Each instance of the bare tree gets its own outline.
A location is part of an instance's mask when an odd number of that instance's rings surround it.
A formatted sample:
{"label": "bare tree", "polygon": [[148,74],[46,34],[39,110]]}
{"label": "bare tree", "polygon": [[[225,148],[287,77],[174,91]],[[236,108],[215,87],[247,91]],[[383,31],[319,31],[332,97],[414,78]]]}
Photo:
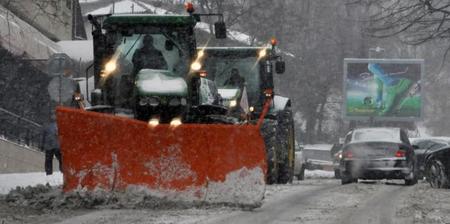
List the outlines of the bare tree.
{"label": "bare tree", "polygon": [[450,37],[449,33],[450,29],[450,1],[446,0],[435,1],[431,0],[359,0],[355,1],[349,0],[346,4],[359,4],[365,5],[370,8],[370,26],[368,30],[374,37],[383,38],[397,35],[401,36],[401,40],[408,44],[419,45],[435,39],[446,39]]}

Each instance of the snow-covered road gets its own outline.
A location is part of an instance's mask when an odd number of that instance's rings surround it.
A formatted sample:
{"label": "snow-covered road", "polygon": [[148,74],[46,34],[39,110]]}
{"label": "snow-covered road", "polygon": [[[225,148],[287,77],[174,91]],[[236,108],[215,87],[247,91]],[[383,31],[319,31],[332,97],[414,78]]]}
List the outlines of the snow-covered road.
{"label": "snow-covered road", "polygon": [[310,174],[310,178],[303,181],[296,181],[292,184],[268,186],[265,201],[262,207],[250,211],[234,208],[217,206],[202,208],[163,208],[156,210],[146,208],[124,209],[81,209],[73,210],[67,209],[43,211],[36,211],[24,208],[11,208],[3,199],[0,204],[0,223],[8,224],[15,223],[53,223],[64,224],[81,223],[85,224],[104,223],[181,223],[185,224],[198,223],[306,223],[314,224],[343,223],[450,223],[450,190],[431,189],[427,183],[421,182],[414,186],[404,186],[402,181],[361,181],[357,184],[341,185],[339,180],[332,179],[325,175]]}

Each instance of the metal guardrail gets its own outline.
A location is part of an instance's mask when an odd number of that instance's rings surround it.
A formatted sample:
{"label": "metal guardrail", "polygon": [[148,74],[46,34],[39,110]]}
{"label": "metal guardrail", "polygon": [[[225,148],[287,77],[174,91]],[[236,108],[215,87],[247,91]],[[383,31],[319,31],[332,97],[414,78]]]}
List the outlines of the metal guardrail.
{"label": "metal guardrail", "polygon": [[41,141],[42,137],[42,125],[21,116],[5,109],[0,107],[0,123],[1,121],[0,130],[0,135],[6,139],[10,141],[28,146],[32,148],[40,148]]}

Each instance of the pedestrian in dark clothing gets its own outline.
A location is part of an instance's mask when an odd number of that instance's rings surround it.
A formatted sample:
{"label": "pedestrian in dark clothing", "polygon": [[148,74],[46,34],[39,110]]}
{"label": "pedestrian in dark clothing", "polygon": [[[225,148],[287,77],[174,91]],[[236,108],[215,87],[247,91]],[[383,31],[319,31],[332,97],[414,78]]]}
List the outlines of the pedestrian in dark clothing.
{"label": "pedestrian in dark clothing", "polygon": [[53,115],[50,123],[44,126],[42,140],[42,147],[45,152],[45,171],[47,175],[51,175],[53,172],[53,157],[55,156],[59,162],[59,168],[61,172],[62,170],[62,162],[59,142],[58,137],[58,131],[55,116]]}
{"label": "pedestrian in dark clothing", "polygon": [[226,86],[231,86],[242,89],[244,85],[245,81],[245,79],[239,75],[239,70],[235,68],[232,68],[230,78],[223,84]]}

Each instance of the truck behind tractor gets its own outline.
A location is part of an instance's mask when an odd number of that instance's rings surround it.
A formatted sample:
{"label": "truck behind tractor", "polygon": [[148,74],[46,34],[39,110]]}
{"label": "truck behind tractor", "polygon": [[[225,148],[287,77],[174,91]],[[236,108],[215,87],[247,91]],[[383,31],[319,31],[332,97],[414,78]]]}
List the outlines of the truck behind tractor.
{"label": "truck behind tractor", "polygon": [[207,73],[209,78],[214,81],[219,93],[223,99],[223,104],[229,108],[229,114],[242,122],[256,123],[263,112],[264,106],[268,99],[271,101],[269,112],[264,117],[264,121],[261,130],[265,142],[268,167],[267,183],[286,183],[291,182],[293,178],[294,160],[294,145],[295,141],[294,134],[294,127],[291,108],[291,103],[290,99],[275,94],[273,76],[274,70],[278,73],[284,73],[285,67],[284,62],[275,50],[276,40],[272,40],[272,47],[213,47],[199,48],[199,54],[204,55],[203,66]]}
{"label": "truck behind tractor", "polygon": [[[203,56],[197,52],[194,28],[201,16],[193,13],[192,5],[187,5],[189,15],[166,15],[134,14],[108,15],[103,18],[88,16],[93,26],[95,89],[91,96],[91,107],[86,111],[67,108],[57,108],[57,117],[63,158],[64,180],[63,191],[68,192],[79,190],[102,190],[108,192],[135,190],[171,200],[229,203],[258,206],[263,199],[265,187],[265,173],[267,168],[264,141],[260,133],[260,127],[254,124],[232,125],[219,118],[230,117],[230,109],[222,104],[222,99],[213,81],[206,78],[198,63]],[[215,24],[215,35],[222,38],[226,36],[223,20],[219,14],[220,21]]]}

